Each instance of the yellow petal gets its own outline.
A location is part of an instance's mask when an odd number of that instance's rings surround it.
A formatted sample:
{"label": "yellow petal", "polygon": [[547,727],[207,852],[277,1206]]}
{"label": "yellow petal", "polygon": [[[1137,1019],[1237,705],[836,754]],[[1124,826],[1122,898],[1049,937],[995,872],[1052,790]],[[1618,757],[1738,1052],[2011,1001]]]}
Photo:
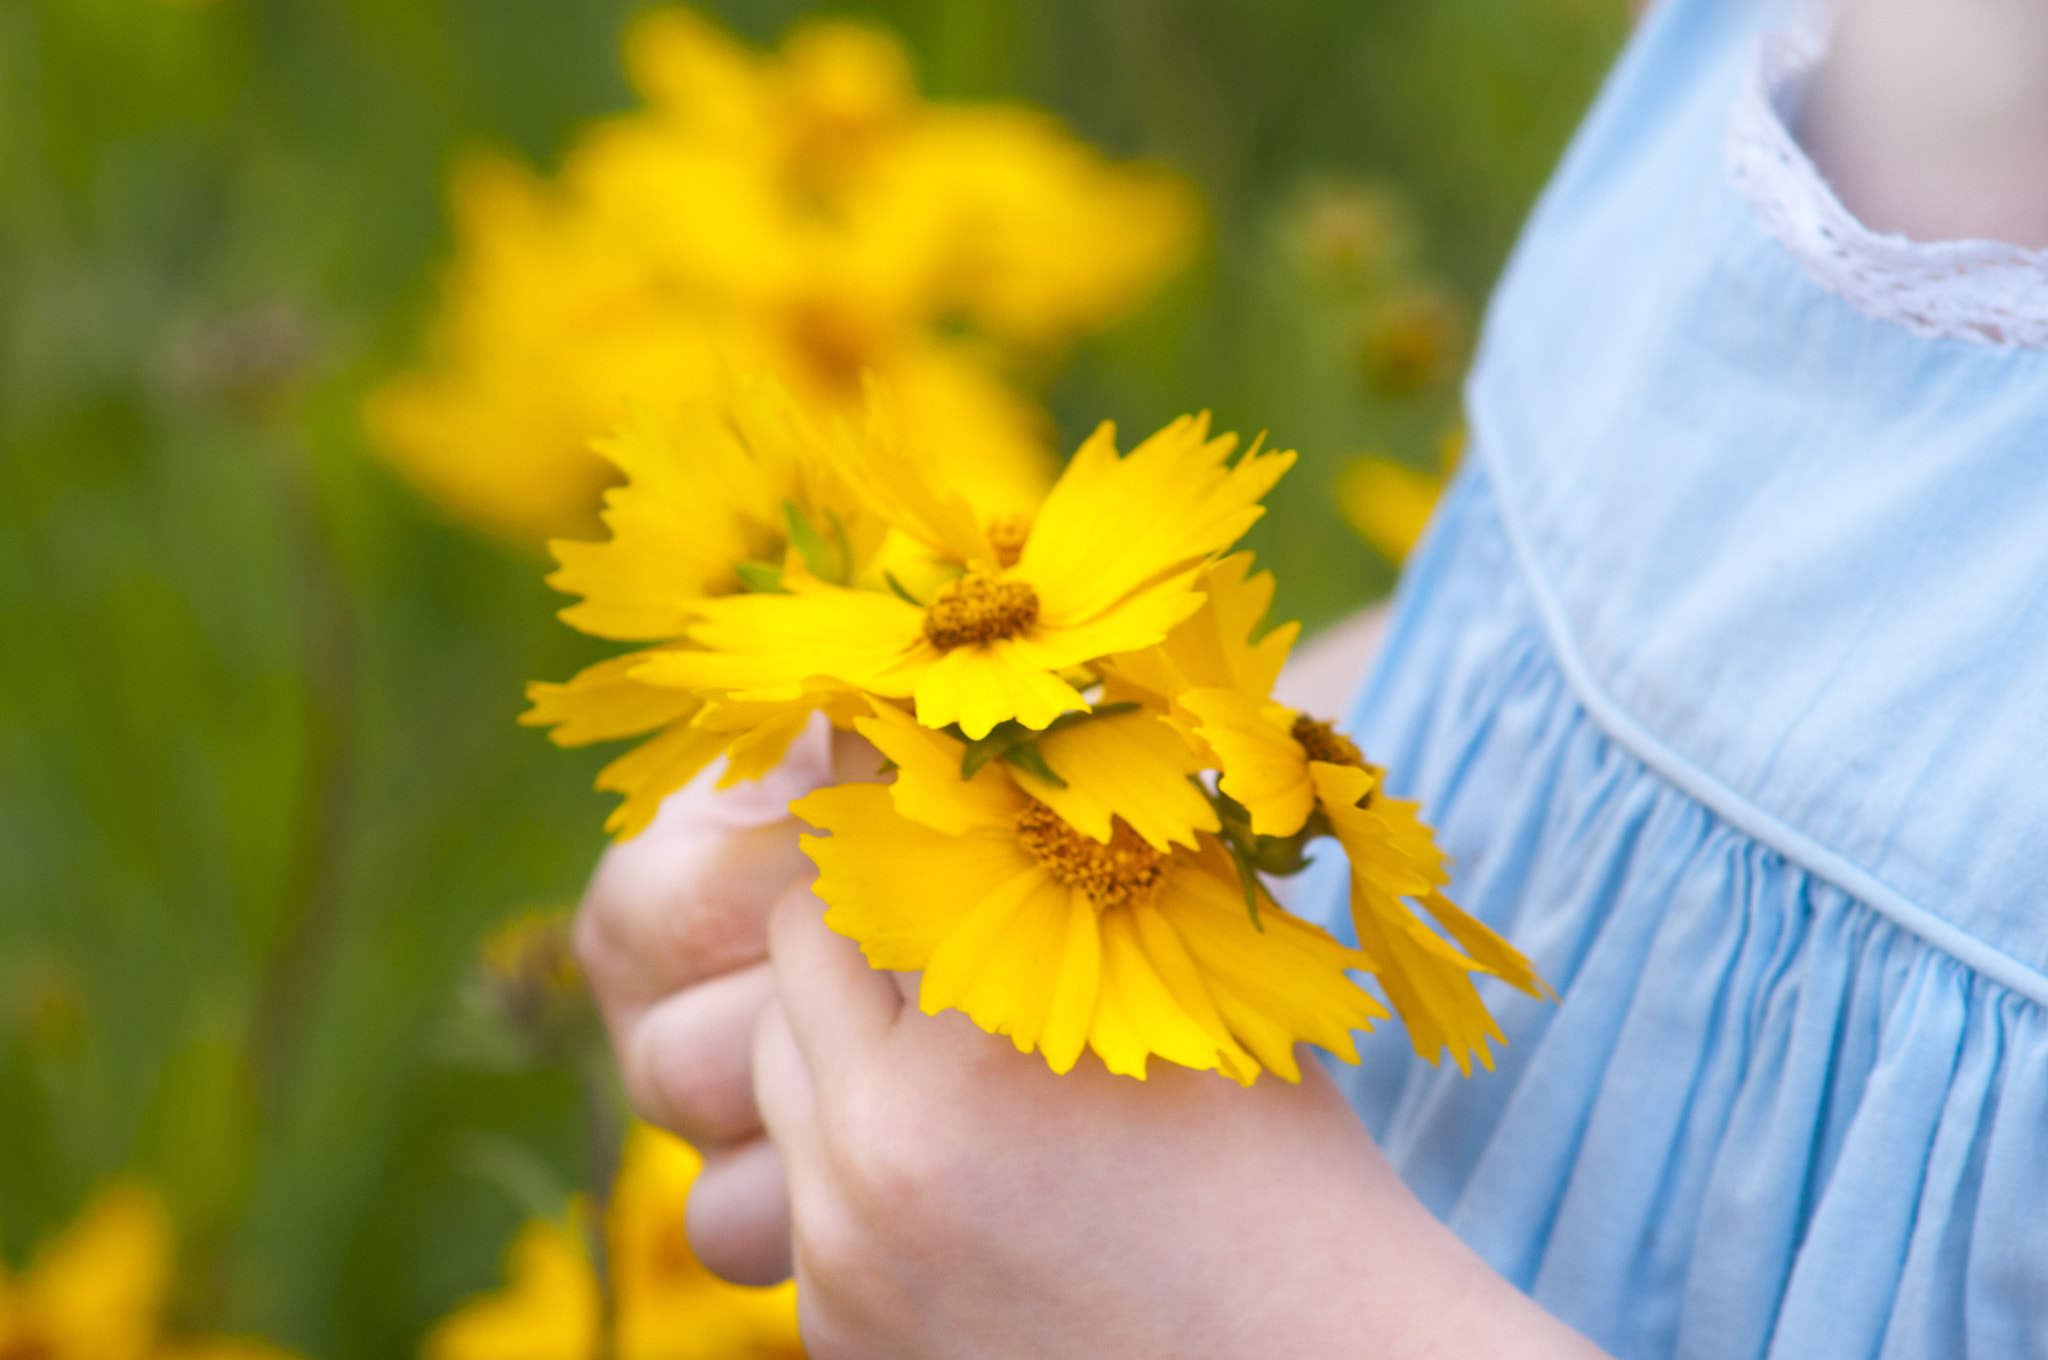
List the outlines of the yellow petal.
{"label": "yellow petal", "polygon": [[1113,817],[1120,817],[1157,850],[1168,852],[1175,841],[1193,849],[1199,832],[1220,830],[1213,807],[1187,777],[1200,768],[1180,735],[1153,715],[1142,711],[1086,721],[1041,739],[1037,744],[1048,766],[1067,783],[1063,789],[1018,768],[1009,772],[1019,788],[1054,809],[1070,825],[1102,843],[1111,840]]}
{"label": "yellow petal", "polygon": [[614,1353],[619,1360],[724,1360],[798,1354],[795,1284],[756,1289],[732,1285],[712,1275],[694,1256],[684,1232],[685,1205],[703,1159],[687,1143],[651,1126],[636,1124],[628,1134],[607,1213],[608,1260],[615,1307]]}
{"label": "yellow petal", "polygon": [[1388,1012],[1347,976],[1347,970],[1368,967],[1373,960],[1265,899],[1256,925],[1251,921],[1229,859],[1211,840],[1194,862],[1200,870],[1175,873],[1162,890],[1160,909],[1186,945],[1231,1033],[1269,1069],[1289,1080],[1299,1079],[1292,1046],[1298,1041],[1314,1042],[1349,1062],[1357,1058],[1350,1031],[1370,1028]]}
{"label": "yellow petal", "polygon": [[1512,983],[1538,996],[1550,991],[1518,952],[1448,902],[1435,888],[1448,877],[1442,857],[1411,803],[1374,794],[1368,807],[1356,806],[1375,784],[1369,771],[1311,761],[1320,804],[1350,862],[1352,914],[1362,950],[1374,957],[1373,970],[1408,1029],[1417,1053],[1435,1063],[1445,1048],[1468,1075],[1473,1055],[1490,1068],[1493,1062],[1487,1039],[1506,1042],[1468,975],[1492,970],[1492,962],[1462,954],[1423,924],[1405,898],[1421,898],[1462,941],[1469,936]]}
{"label": "yellow petal", "polygon": [[1251,573],[1252,554],[1236,553],[1205,569],[1195,586],[1206,597],[1203,609],[1173,630],[1164,645],[1191,687],[1222,687],[1253,698],[1265,698],[1272,690],[1300,628],[1292,621],[1273,628],[1255,644],[1250,641],[1269,609],[1276,584],[1271,572]]}
{"label": "yellow petal", "polygon": [[566,1227],[545,1221],[531,1221],[521,1230],[508,1252],[506,1288],[469,1302],[434,1328],[421,1349],[425,1360],[596,1360],[599,1354],[602,1307],[598,1284],[578,1235]]}
{"label": "yellow petal", "polygon": [[647,654],[635,653],[602,661],[586,668],[565,683],[531,682],[526,692],[533,707],[518,718],[524,726],[553,726],[549,738],[559,746],[571,747],[636,735],[692,716],[701,704],[697,697],[685,691],[649,685],[629,675]]}
{"label": "yellow petal", "polygon": [[924,726],[891,705],[877,705],[873,716],[856,722],[857,730],[898,767],[891,791],[896,810],[905,817],[948,835],[964,835],[977,831],[1010,832],[1025,801],[1015,784],[990,767],[969,781],[960,777],[964,745],[946,734]]}
{"label": "yellow petal", "polygon": [[1316,788],[1310,777],[1308,756],[1291,735],[1294,713],[1280,705],[1225,689],[1199,689],[1182,694],[1176,702],[1199,721],[1193,729],[1221,764],[1220,790],[1247,808],[1256,834],[1286,837],[1299,831],[1315,808]]}
{"label": "yellow petal", "polygon": [[942,727],[956,723],[969,738],[979,740],[1001,722],[1013,719],[1028,728],[1043,729],[1063,712],[1084,710],[1089,706],[1077,690],[1049,670],[1031,663],[1013,639],[998,639],[991,642],[952,648],[917,676],[914,688],[918,720],[928,726]]}
{"label": "yellow petal", "polygon": [[738,595],[706,601],[689,637],[705,650],[651,653],[631,674],[642,682],[691,690],[714,689],[773,697],[785,693],[793,698],[807,678],[826,677],[887,697],[908,697],[917,672],[937,655],[923,636],[923,612],[891,595],[848,589],[801,577],[788,581],[794,593]]}
{"label": "yellow petal", "polygon": [[910,436],[900,428],[888,394],[878,387],[869,388],[870,418],[864,432],[844,431],[833,447],[844,480],[866,501],[878,517],[912,535],[935,552],[955,563],[994,562],[994,552],[970,502],[950,489],[935,486],[925,473],[926,460],[905,451]]}
{"label": "yellow petal", "polygon": [[1445,481],[1381,457],[1356,458],[1337,478],[1337,504],[1346,521],[1382,556],[1397,565],[1403,562],[1423,533]]}
{"label": "yellow petal", "polygon": [[[1034,868],[977,901],[934,950],[921,983],[920,1005],[928,1014],[958,1007],[989,1033],[1009,1034],[1020,1051],[1030,1051],[1046,1038],[1045,1057],[1055,1071],[1069,1071],[1080,1050],[1075,1038],[1085,1036],[1085,1026],[1074,1024],[1074,1011],[1084,1016],[1093,1012],[1100,967],[1100,950],[1094,909],[1086,899],[1051,881],[1042,870]],[[1048,1033],[1047,1016],[1056,1017]]]}
{"label": "yellow petal", "polygon": [[595,448],[626,475],[627,482],[606,492],[603,518],[611,537],[592,543],[558,540],[550,545],[561,567],[548,580],[558,590],[586,598],[561,612],[566,622],[593,635],[632,640],[666,639],[680,635],[698,598],[736,588],[735,563],[778,554],[782,542],[781,503],[793,492],[792,477],[762,468],[711,406],[692,402],[669,418],[634,409],[617,433],[595,442]]}
{"label": "yellow petal", "polygon": [[1106,609],[1094,614],[1058,614],[1042,608],[1039,623],[1018,640],[1036,664],[1056,670],[1087,663],[1097,658],[1150,646],[1166,638],[1175,627],[1202,608],[1203,599],[1192,587],[1199,573],[1189,570],[1169,574],[1133,592]]}
{"label": "yellow petal", "polygon": [[1446,931],[1489,971],[1520,991],[1540,999],[1557,1001],[1557,993],[1536,972],[1532,963],[1504,939],[1458,907],[1440,892],[1432,891],[1419,898],[1424,906]]}
{"label": "yellow petal", "polygon": [[723,736],[728,766],[718,785],[727,788],[740,781],[762,779],[780,763],[791,742],[805,729],[814,713],[824,712],[836,726],[847,727],[871,710],[870,702],[857,691],[833,681],[806,681],[792,698],[769,701],[745,701],[722,695],[707,701],[692,722],[697,728]]}
{"label": "yellow petal", "polygon": [[687,722],[678,722],[603,767],[594,785],[600,790],[619,793],[625,798],[608,816],[604,828],[620,841],[637,836],[655,817],[663,799],[683,786],[721,753],[729,734],[707,731]]}
{"label": "yellow petal", "polygon": [[1003,885],[1038,867],[1006,831],[949,836],[914,822],[896,812],[889,789],[876,785],[846,785],[816,792],[791,805],[794,815],[833,834],[803,837],[800,843],[820,869],[815,891],[830,906],[825,918],[830,927],[858,941],[874,967],[912,971],[924,968],[940,942],[977,903]]}
{"label": "yellow petal", "polygon": [[135,1182],[117,1181],[98,1191],[75,1221],[40,1251],[18,1285],[25,1311],[40,1319],[52,1354],[86,1360],[142,1360],[154,1338],[171,1279],[172,1245],[169,1221],[159,1196]]}
{"label": "yellow petal", "polygon": [[1416,1054],[1435,1064],[1446,1047],[1462,1072],[1469,1075],[1474,1054],[1490,1070],[1493,1062],[1487,1039],[1505,1040],[1468,976],[1480,966],[1452,951],[1422,925],[1402,903],[1354,880],[1352,887],[1352,915],[1364,951],[1385,962],[1373,971],[1408,1030]]}
{"label": "yellow petal", "polygon": [[1142,587],[1227,549],[1263,512],[1257,502],[1293,461],[1293,454],[1253,451],[1229,466],[1235,436],[1209,439],[1207,416],[1179,418],[1121,458],[1116,456],[1113,427],[1104,425],[1079,449],[1040,510],[1019,562],[1019,570],[1039,591],[1044,617],[1064,625],[1095,617]]}
{"label": "yellow petal", "polygon": [[1101,990],[1089,1044],[1112,1072],[1144,1079],[1150,1054],[1199,1070],[1219,1068],[1236,1045],[1221,1043],[1178,1003],[1146,954],[1131,913],[1113,909],[1100,917],[1103,945]]}

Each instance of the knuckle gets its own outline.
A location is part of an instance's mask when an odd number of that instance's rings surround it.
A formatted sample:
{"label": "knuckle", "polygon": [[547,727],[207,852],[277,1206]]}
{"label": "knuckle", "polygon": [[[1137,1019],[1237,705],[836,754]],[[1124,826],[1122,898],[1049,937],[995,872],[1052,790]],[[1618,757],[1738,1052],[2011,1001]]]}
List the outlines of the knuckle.
{"label": "knuckle", "polygon": [[827,1294],[862,1293],[864,1280],[875,1268],[876,1255],[855,1220],[846,1213],[829,1210],[800,1213],[792,1224],[792,1249],[806,1276],[817,1282]]}
{"label": "knuckle", "polygon": [[761,1127],[754,1095],[752,1054],[757,1015],[768,999],[766,973],[727,975],[675,992],[641,1015],[632,1027],[621,1064],[629,1095],[648,1117],[700,1144],[724,1144],[752,1135]]}
{"label": "knuckle", "polygon": [[937,1103],[901,1098],[890,1100],[858,1092],[848,1096],[835,1144],[849,1198],[881,1222],[895,1225],[911,1238],[925,1237],[950,1220],[950,1205],[960,1202],[962,1179],[972,1171],[954,1121]]}
{"label": "knuckle", "polygon": [[678,1113],[669,1103],[667,1086],[660,1074],[661,1058],[658,1039],[643,1021],[632,1026],[619,1046],[619,1073],[629,1103],[640,1118],[679,1134],[684,1134]]}

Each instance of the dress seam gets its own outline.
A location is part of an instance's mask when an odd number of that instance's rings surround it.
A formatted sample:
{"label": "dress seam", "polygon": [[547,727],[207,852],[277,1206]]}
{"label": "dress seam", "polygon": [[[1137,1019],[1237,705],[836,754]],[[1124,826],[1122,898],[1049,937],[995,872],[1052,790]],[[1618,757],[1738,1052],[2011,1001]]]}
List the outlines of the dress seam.
{"label": "dress seam", "polygon": [[1528,590],[1554,660],[1576,700],[1598,727],[1652,772],[1698,802],[1729,825],[1857,900],[1963,965],[2039,1005],[2048,1006],[2048,976],[2000,950],[1923,907],[1860,866],[1763,809],[1662,742],[1604,690],[1577,649],[1561,603],[1551,593],[1538,567],[1534,550],[1517,521],[1509,487],[1486,439],[1472,440],[1494,491],[1493,499],[1518,570]]}

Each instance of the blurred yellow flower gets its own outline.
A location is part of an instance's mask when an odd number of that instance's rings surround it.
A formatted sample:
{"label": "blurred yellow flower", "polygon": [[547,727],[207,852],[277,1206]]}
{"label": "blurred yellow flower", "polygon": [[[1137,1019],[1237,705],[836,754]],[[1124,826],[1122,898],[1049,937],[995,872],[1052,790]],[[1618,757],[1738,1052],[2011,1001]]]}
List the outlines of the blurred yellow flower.
{"label": "blurred yellow flower", "polygon": [[793,1283],[761,1290],[730,1285],[714,1277],[695,1259],[684,1236],[683,1217],[688,1191],[701,1166],[700,1155],[680,1140],[643,1124],[630,1131],[605,1220],[610,1302],[577,1226],[538,1220],[525,1225],[507,1253],[507,1287],[466,1304],[434,1328],[423,1348],[424,1360],[801,1360]]}
{"label": "blurred yellow flower", "polygon": [[1197,210],[1184,183],[1152,168],[1112,166],[1046,116],[1021,107],[932,104],[918,98],[901,45],[872,29],[835,21],[800,27],[775,56],[756,56],[687,10],[646,14],[628,32],[626,62],[646,107],[590,129],[552,183],[500,158],[478,157],[461,168],[454,185],[456,252],[422,365],[375,392],[366,411],[375,440],[420,487],[458,515],[526,540],[588,528],[610,470],[586,448],[591,437],[619,424],[628,398],[721,400],[727,368],[773,373],[819,416],[858,409],[864,373],[879,375],[946,465],[949,482],[989,511],[1021,510],[1040,494],[1052,468],[1049,421],[1012,380],[1040,369],[1074,338],[1120,320],[1190,256]]}
{"label": "blurred yellow flower", "polygon": [[0,1266],[0,1358],[28,1360],[291,1360],[287,1353],[259,1341],[224,1338],[165,1338],[161,1328],[171,1284],[174,1252],[170,1224],[161,1200],[151,1189],[132,1181],[116,1181],[100,1190],[71,1225],[41,1247],[28,1271],[12,1276]]}
{"label": "blurred yellow flower", "polygon": [[1356,458],[1338,475],[1337,504],[1348,524],[1390,563],[1401,564],[1419,540],[1437,501],[1461,459],[1465,434],[1461,426],[1445,436],[1438,449],[1439,472],[1422,472],[1388,458],[1369,455]]}
{"label": "blurred yellow flower", "polygon": [[[1203,766],[1220,770],[1217,788],[1227,801],[1224,832],[1240,846],[1248,869],[1292,852],[1319,835],[1334,835],[1350,862],[1352,915],[1369,968],[1379,978],[1421,1056],[1436,1062],[1445,1048],[1467,1073],[1473,1055],[1491,1067],[1487,1038],[1502,1038],[1468,975],[1487,971],[1532,996],[1552,995],[1524,956],[1441,894],[1449,873],[1416,804],[1391,798],[1378,789],[1380,772],[1331,724],[1273,702],[1269,693],[1296,635],[1293,624],[1274,629],[1256,644],[1250,640],[1273,596],[1270,573],[1250,574],[1250,554],[1239,554],[1211,565],[1198,581],[1206,603],[1157,647],[1112,661],[1107,693],[1148,703],[1181,732]],[[1455,950],[1419,918],[1409,902],[1419,903],[1467,952]]]}
{"label": "blurred yellow flower", "polygon": [[[1026,791],[1024,778],[997,762],[962,780],[963,743],[880,704],[856,726],[898,766],[894,785],[853,784],[819,791],[791,806],[796,815],[832,834],[803,840],[820,869],[817,892],[829,905],[827,924],[856,940],[876,968],[922,971],[920,1005],[928,1014],[952,1007],[1065,1073],[1088,1048],[1113,1072],[1143,1078],[1151,1055],[1251,1084],[1263,1068],[1298,1081],[1294,1043],[1306,1040],[1356,1062],[1351,1033],[1387,1013],[1345,974],[1372,961],[1266,900],[1257,923],[1247,914],[1228,854],[1206,832],[1190,838],[1194,848],[1165,849],[1113,813],[1085,831]],[[1178,814],[1164,798],[1188,789],[1184,751],[1150,763],[1138,748],[1124,743],[1102,772],[1117,777],[1110,803],[1119,810],[1149,807],[1169,824]],[[1045,740],[1047,758],[1076,773],[1089,766],[1078,752],[1122,723],[1161,728],[1148,714],[1089,721]]]}

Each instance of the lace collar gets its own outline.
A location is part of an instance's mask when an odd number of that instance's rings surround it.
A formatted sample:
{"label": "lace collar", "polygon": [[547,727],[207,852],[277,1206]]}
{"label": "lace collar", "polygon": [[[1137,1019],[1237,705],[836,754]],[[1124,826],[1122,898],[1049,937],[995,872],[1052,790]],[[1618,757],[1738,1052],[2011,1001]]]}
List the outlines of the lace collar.
{"label": "lace collar", "polygon": [[2048,349],[2048,253],[1981,239],[1922,243],[1869,231],[1841,203],[1788,131],[1808,76],[1825,49],[1817,27],[1804,26],[1762,37],[1732,109],[1727,149],[1729,174],[1737,191],[1751,204],[1766,232],[1781,244],[1818,284],[1866,314],[1924,336],[1964,340],[2004,348]]}

